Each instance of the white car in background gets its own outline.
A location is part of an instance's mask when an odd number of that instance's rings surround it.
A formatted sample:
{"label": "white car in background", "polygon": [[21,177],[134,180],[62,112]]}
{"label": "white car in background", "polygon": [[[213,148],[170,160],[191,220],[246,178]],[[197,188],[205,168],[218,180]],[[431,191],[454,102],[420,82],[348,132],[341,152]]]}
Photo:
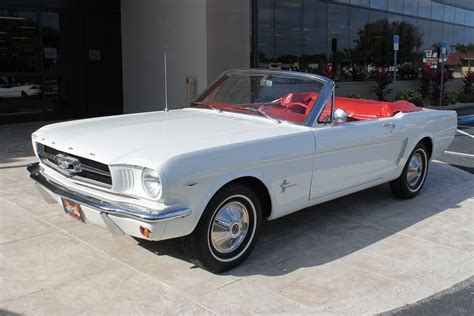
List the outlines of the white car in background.
{"label": "white car in background", "polygon": [[235,70],[226,72],[186,109],[105,117],[59,123],[46,126],[32,134],[33,147],[40,162],[27,167],[32,179],[36,182],[47,201],[60,204],[66,213],[79,220],[104,226],[114,234],[125,234],[148,240],[160,240],[183,237],[183,244],[192,261],[201,267],[213,272],[225,271],[241,263],[254,247],[262,220],[272,220],[308,207],[387,182],[396,196],[406,199],[415,197],[425,184],[430,159],[444,152],[454,138],[457,123],[455,111],[437,111],[419,108],[406,101],[386,102],[335,97],[335,83],[329,78],[303,73],[263,70]]}
{"label": "white car in background", "polygon": [[41,96],[41,86],[37,84],[23,84],[23,85],[15,83],[11,84],[6,83],[4,80],[0,79],[0,98],[19,98],[26,99],[30,97],[37,96]]}

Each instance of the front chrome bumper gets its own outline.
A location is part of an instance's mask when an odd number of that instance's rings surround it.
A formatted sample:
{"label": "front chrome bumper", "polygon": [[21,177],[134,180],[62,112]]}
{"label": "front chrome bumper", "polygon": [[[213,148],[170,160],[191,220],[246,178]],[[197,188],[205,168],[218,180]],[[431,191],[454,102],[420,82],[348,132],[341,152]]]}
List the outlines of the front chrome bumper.
{"label": "front chrome bumper", "polygon": [[33,163],[28,166],[27,169],[30,173],[30,178],[34,180],[41,190],[45,190],[64,198],[69,199],[78,203],[106,214],[129,218],[150,223],[170,220],[185,217],[191,214],[191,210],[187,208],[179,208],[160,211],[154,210],[138,205],[129,203],[105,201],[97,198],[73,191],[61,185],[49,180],[44,176],[38,163]]}

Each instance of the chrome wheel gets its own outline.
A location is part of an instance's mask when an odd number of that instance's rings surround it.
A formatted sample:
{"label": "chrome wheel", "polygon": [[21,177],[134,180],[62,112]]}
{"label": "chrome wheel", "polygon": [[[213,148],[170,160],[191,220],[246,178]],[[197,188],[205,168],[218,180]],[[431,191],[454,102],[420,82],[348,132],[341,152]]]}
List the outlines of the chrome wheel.
{"label": "chrome wheel", "polygon": [[407,178],[408,186],[411,191],[417,191],[420,186],[423,182],[423,179],[425,175],[426,163],[426,155],[424,151],[418,149],[412,156],[408,164],[407,173]]}
{"label": "chrome wheel", "polygon": [[225,254],[235,251],[243,242],[247,234],[249,227],[249,213],[247,208],[241,203],[237,201],[231,201],[221,206],[218,210],[211,225],[210,238],[213,247],[220,253]]}

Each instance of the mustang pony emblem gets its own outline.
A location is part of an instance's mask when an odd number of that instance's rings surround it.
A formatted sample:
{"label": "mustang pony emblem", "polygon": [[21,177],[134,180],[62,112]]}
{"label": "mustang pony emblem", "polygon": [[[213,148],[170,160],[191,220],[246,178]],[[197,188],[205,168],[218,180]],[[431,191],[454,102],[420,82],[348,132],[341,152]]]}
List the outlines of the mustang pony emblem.
{"label": "mustang pony emblem", "polygon": [[293,183],[294,184],[291,184],[285,179],[281,185],[280,186],[283,194],[284,193],[285,193],[287,188],[297,185]]}
{"label": "mustang pony emblem", "polygon": [[82,171],[80,161],[76,158],[64,155],[65,154],[59,154],[54,157],[57,166],[62,169],[72,173],[78,173]]}

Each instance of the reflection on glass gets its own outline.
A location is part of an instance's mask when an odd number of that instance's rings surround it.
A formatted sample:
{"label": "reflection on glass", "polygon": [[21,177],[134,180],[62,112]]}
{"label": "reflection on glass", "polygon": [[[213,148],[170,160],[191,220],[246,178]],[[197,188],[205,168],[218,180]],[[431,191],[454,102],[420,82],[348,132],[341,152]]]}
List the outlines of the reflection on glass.
{"label": "reflection on glass", "polygon": [[432,4],[432,0],[419,0],[419,5],[418,14],[420,17],[431,18]]}
{"label": "reflection on glass", "polygon": [[444,21],[447,22],[454,23],[455,19],[455,8],[451,6],[445,6],[444,9]]}
{"label": "reflection on glass", "polygon": [[275,0],[275,20],[274,24],[275,29],[274,38],[274,51],[275,57],[279,58],[284,63],[292,63],[297,62],[297,58],[301,53],[301,29],[302,13],[301,2],[279,0]]}
{"label": "reflection on glass", "polygon": [[431,38],[430,43],[433,45],[439,45],[439,44],[443,39],[443,23],[439,22],[431,21]]}
{"label": "reflection on glass", "polygon": [[386,10],[387,8],[387,0],[371,0],[370,3],[370,7],[375,9]]}
{"label": "reflection on glass", "polygon": [[352,0],[350,1],[352,5],[356,5],[360,6],[369,7],[370,1],[371,0]]}
{"label": "reflection on glass", "polygon": [[465,43],[465,38],[464,40],[465,32],[465,27],[457,25],[455,25],[454,28],[454,40],[453,44],[454,44],[461,43],[459,44]]}
{"label": "reflection on glass", "polygon": [[443,29],[443,35],[442,39],[448,41],[448,45],[454,44],[450,42],[454,36],[454,25],[450,24],[444,24]]}
{"label": "reflection on glass", "polygon": [[464,25],[465,23],[466,10],[461,8],[455,8],[455,23],[459,24]]}
{"label": "reflection on glass", "polygon": [[[259,0],[259,37],[259,66],[265,68],[298,70],[325,75],[337,80],[363,80],[372,78],[374,70],[378,67],[390,67],[393,62],[393,34],[399,34],[401,38],[399,57],[400,67],[410,72],[408,76],[400,74],[401,78],[415,78],[417,69],[421,69],[426,50],[437,50],[441,40],[447,40],[449,44],[474,42],[474,28],[461,26],[464,23],[474,24],[474,11],[456,8],[429,0],[353,0],[349,1],[327,0]],[[432,21],[432,15],[438,19]],[[373,9],[363,8],[369,6]],[[335,55],[332,48],[336,49]]]}
{"label": "reflection on glass", "polygon": [[444,16],[444,5],[436,2],[432,2],[432,13],[431,17],[432,19],[442,21]]}
{"label": "reflection on glass", "polygon": [[59,48],[60,35],[59,30],[59,13],[44,12],[41,13],[42,35],[44,63],[44,71],[51,71],[57,68],[59,56],[60,55]]}
{"label": "reflection on glass", "polygon": [[402,13],[403,13],[403,0],[389,0],[388,3],[388,10],[393,12]]}
{"label": "reflection on glass", "polygon": [[465,24],[469,26],[473,26],[474,28],[474,11],[470,11],[466,10]]}
{"label": "reflection on glass", "polygon": [[418,13],[418,0],[404,0],[404,5],[403,10],[404,14],[413,15],[415,15],[415,17]]}
{"label": "reflection on glass", "polygon": [[274,30],[273,26],[274,22],[274,0],[258,0],[258,40],[259,58],[260,62],[267,63],[274,58],[273,49],[273,34]]}
{"label": "reflection on glass", "polygon": [[302,62],[307,63],[310,71],[317,73],[322,73],[321,70],[320,63],[327,62],[327,41],[320,36],[327,33],[328,18],[327,15],[327,4],[321,1],[309,0],[304,0],[303,5],[304,8],[303,13],[303,51]]}
{"label": "reflection on glass", "polygon": [[36,13],[30,12],[6,10],[0,10],[0,72],[34,72],[40,70],[39,53],[39,44],[37,18]]}
{"label": "reflection on glass", "polygon": [[369,20],[369,11],[364,9],[355,8],[351,8],[350,13],[350,41],[349,45],[352,49],[356,46],[358,37],[358,33],[363,29],[364,25],[366,25],[368,20]]}
{"label": "reflection on glass", "polygon": [[427,20],[423,19],[418,19],[418,30],[422,36],[422,41],[421,46],[422,50],[429,49],[431,49],[432,44],[431,39],[431,22]]}
{"label": "reflection on glass", "polygon": [[0,75],[0,117],[13,113],[17,114],[24,113],[42,113],[41,98],[42,88],[40,83],[42,79],[38,76],[20,75]]}

